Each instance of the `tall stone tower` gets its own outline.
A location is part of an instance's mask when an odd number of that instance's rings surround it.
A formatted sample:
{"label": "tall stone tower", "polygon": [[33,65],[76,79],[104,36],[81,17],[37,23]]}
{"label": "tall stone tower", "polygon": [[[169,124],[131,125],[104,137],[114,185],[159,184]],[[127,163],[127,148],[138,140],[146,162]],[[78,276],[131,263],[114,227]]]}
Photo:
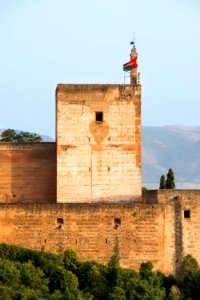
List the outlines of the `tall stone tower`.
{"label": "tall stone tower", "polygon": [[[130,85],[110,84],[106,85],[96,84],[59,84],[56,89],[57,139],[57,202],[72,202],[76,203],[81,202],[93,202],[138,201],[141,197],[141,86],[138,82],[138,76],[137,69],[132,69],[131,74],[131,81]],[[132,59],[137,55],[135,47],[131,52]]]}

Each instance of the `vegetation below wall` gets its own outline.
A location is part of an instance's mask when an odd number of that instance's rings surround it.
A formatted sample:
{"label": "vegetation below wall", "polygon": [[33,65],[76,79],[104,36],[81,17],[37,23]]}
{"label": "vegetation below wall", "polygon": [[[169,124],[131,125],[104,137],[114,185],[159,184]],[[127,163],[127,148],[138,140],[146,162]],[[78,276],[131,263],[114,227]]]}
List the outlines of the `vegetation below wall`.
{"label": "vegetation below wall", "polygon": [[200,270],[197,263],[191,256],[187,256],[184,260],[178,277],[170,275],[166,276],[159,272],[152,272],[152,263],[143,263],[140,268],[139,272],[120,268],[118,258],[113,256],[110,262],[105,266],[92,261],[81,262],[74,251],[68,250],[61,255],[57,255],[40,251],[41,252],[26,249],[19,247],[0,244],[0,299],[8,300],[11,299],[24,299],[37,300],[41,299],[62,300],[66,299],[73,300],[86,300],[99,299],[103,300],[150,299],[154,300],[171,299],[199,299],[200,289]]}

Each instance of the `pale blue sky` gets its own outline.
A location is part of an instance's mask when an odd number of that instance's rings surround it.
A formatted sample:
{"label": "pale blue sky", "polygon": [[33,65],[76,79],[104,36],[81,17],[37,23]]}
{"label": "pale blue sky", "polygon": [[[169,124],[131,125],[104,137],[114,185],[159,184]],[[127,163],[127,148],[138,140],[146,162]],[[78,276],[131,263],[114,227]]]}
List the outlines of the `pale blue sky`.
{"label": "pale blue sky", "polygon": [[141,82],[143,86],[142,113],[142,125],[160,126],[173,124],[182,125],[200,125],[200,1],[194,0],[87,0],[0,0],[0,34],[1,38],[0,55],[0,128],[12,128],[45,134],[54,137],[55,129],[55,90],[57,83],[123,83],[123,76],[122,65],[129,60],[130,47],[129,43],[132,38],[132,33],[135,32],[137,49],[139,53],[139,70],[141,74]]}

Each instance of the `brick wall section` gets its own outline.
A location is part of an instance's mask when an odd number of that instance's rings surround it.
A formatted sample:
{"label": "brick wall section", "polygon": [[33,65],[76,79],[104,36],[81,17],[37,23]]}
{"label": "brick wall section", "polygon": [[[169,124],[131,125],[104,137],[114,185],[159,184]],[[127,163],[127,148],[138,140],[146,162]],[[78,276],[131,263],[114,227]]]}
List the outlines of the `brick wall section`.
{"label": "brick wall section", "polygon": [[48,203],[56,202],[56,143],[0,143],[0,202],[7,203],[13,203],[20,202],[18,203],[30,202],[39,203],[43,202]]}
{"label": "brick wall section", "polygon": [[[194,190],[169,190],[167,191],[154,191],[154,195],[157,196],[157,204],[151,193],[151,203],[143,204],[139,204],[131,202],[127,203],[103,203],[41,204],[0,204],[0,242],[4,242],[23,246],[34,249],[38,249],[45,248],[45,250],[59,253],[68,248],[76,250],[81,258],[85,260],[95,260],[102,263],[106,263],[113,254],[118,254],[121,258],[120,262],[123,267],[138,269],[141,262],[146,261],[152,261],[155,268],[166,273],[173,273],[178,272],[181,261],[185,255],[190,254],[200,263],[200,238],[199,234],[200,230],[200,191]],[[57,218],[63,218],[63,224],[57,223]],[[115,221],[119,222],[119,218],[121,223],[116,229]],[[186,218],[186,211],[190,211],[189,218]]]}
{"label": "brick wall section", "polygon": [[[136,89],[128,85],[63,85],[59,84],[56,95],[57,102],[57,202],[85,202],[108,201],[123,201],[137,200],[141,195],[141,143],[140,136],[141,132],[140,111],[140,86],[135,97]],[[95,112],[103,112],[103,122],[96,122],[95,117]]]}
{"label": "brick wall section", "polygon": [[[121,258],[120,262],[122,267],[134,268],[138,269],[142,261],[152,261],[157,269],[163,270],[163,229],[164,225],[163,220],[163,208],[158,206],[154,206],[126,204],[107,204],[97,203],[94,204],[0,204],[0,242],[4,242],[23,246],[34,249],[39,249],[43,248],[47,251],[55,252],[59,253],[70,247],[77,251],[81,259],[86,260],[94,260],[103,263],[107,263],[113,254],[118,254]],[[57,218],[63,218],[64,224],[57,224]],[[116,229],[115,223],[116,219],[120,219],[121,223]]]}
{"label": "brick wall section", "polygon": [[[157,191],[151,191],[148,195],[147,203],[156,203],[164,207],[164,267],[163,271],[167,273],[178,272],[182,259],[188,254],[192,255],[198,262],[200,265],[200,234],[199,236],[200,228],[200,190],[159,190]],[[189,219],[187,216],[189,210]]]}

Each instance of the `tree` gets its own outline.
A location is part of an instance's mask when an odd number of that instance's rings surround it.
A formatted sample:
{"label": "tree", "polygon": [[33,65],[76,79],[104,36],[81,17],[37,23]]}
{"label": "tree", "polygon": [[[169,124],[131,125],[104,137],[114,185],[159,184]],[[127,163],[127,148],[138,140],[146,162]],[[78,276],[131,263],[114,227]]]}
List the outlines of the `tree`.
{"label": "tree", "polygon": [[180,275],[177,279],[177,283],[183,296],[182,299],[192,299],[197,300],[199,299],[200,291],[200,272],[198,264],[196,260],[191,255],[187,255],[183,260],[181,267],[181,271]]}
{"label": "tree", "polygon": [[174,189],[175,187],[175,183],[174,174],[171,168],[168,170],[166,184],[166,189]]}
{"label": "tree", "polygon": [[17,133],[15,130],[11,129],[8,129],[2,132],[1,136],[0,142],[21,142],[19,143],[28,142],[41,142],[42,140],[41,136],[40,136],[36,134],[32,134],[28,132],[24,131],[24,132]]}
{"label": "tree", "polygon": [[12,129],[8,129],[4,131],[3,132],[1,135],[1,141],[4,142],[13,142],[15,138],[16,134],[15,130]]}
{"label": "tree", "polygon": [[195,258],[194,258],[190,255],[186,255],[188,256],[185,256],[182,262],[181,267],[181,274],[182,276],[186,276],[189,272],[190,273],[197,271],[199,268],[198,262],[197,262]]}
{"label": "tree", "polygon": [[160,180],[160,185],[159,189],[166,189],[166,182],[165,175],[161,175]]}

